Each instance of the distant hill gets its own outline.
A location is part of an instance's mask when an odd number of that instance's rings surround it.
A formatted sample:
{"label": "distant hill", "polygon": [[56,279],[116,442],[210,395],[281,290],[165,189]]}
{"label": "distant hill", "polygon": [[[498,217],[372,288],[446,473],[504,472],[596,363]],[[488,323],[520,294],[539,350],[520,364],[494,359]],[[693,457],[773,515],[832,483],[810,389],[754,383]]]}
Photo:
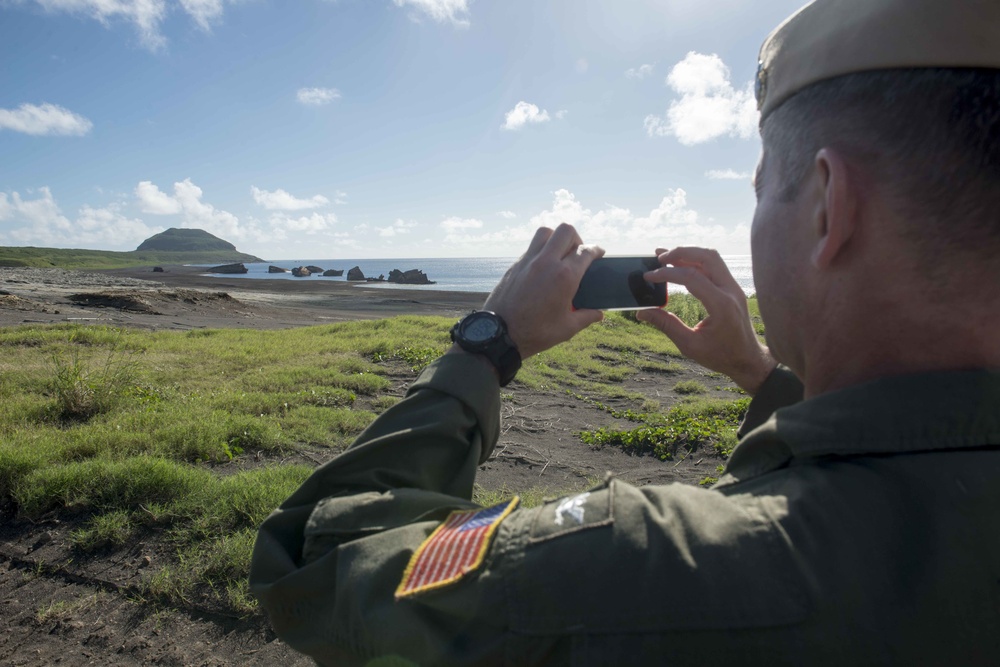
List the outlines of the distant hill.
{"label": "distant hill", "polygon": [[236,246],[201,229],[190,229],[170,228],[143,241],[137,248],[136,252],[151,251],[188,252],[236,252]]}
{"label": "distant hill", "polygon": [[260,258],[236,251],[235,246],[202,230],[194,229],[171,229],[145,240],[136,251],[122,252],[76,249],[64,249],[25,247],[0,247],[0,267],[56,267],[70,269],[104,269],[165,264],[216,264],[242,262],[264,262]]}

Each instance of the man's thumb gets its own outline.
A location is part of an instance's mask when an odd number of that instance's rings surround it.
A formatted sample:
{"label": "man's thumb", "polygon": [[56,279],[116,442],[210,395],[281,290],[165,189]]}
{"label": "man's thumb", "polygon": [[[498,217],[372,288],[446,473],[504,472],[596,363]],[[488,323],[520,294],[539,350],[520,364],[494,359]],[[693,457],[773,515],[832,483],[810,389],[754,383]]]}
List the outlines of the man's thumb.
{"label": "man's thumb", "polygon": [[687,325],[674,314],[667,311],[656,309],[645,309],[637,312],[637,319],[648,323],[658,329],[680,347],[686,342],[687,338],[691,335],[692,331]]}

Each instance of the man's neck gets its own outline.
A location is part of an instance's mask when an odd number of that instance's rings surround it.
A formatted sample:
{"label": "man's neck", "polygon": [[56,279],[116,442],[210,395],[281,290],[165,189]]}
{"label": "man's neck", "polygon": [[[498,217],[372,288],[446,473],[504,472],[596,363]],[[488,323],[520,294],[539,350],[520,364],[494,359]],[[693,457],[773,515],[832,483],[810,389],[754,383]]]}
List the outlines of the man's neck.
{"label": "man's neck", "polygon": [[846,318],[837,325],[819,330],[805,357],[805,367],[802,372],[806,398],[884,377],[938,371],[984,368],[1000,368],[1000,312],[1000,304],[956,304],[952,307],[921,310],[896,308],[881,312],[870,322],[852,322]]}

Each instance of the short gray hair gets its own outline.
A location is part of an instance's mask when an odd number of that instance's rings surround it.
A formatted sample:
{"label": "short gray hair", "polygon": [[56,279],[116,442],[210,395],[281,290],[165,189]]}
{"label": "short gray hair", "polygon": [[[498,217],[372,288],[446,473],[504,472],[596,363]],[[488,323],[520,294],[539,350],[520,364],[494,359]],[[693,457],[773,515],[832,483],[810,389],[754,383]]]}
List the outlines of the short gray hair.
{"label": "short gray hair", "polygon": [[865,169],[866,174],[904,217],[914,222],[903,233],[922,248],[970,253],[995,260],[1000,252],[1000,70],[931,68],[906,70],[884,70],[846,75],[808,86],[779,107],[763,122],[762,133],[770,151],[777,157],[778,176],[785,182],[782,198],[794,199],[818,151],[824,147],[836,148]]}

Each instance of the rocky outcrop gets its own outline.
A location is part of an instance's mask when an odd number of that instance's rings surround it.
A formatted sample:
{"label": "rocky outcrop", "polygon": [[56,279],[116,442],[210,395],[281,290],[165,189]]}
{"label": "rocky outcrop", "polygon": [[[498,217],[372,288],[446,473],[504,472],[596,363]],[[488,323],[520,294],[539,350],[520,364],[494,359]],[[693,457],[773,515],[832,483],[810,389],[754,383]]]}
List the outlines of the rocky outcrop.
{"label": "rocky outcrop", "polygon": [[207,270],[208,273],[227,274],[243,274],[248,273],[247,267],[242,263],[232,263],[234,264],[229,264],[213,267]]}
{"label": "rocky outcrop", "polygon": [[323,277],[339,277],[343,276],[344,272],[343,270],[330,269],[323,272]]}
{"label": "rocky outcrop", "polygon": [[307,268],[303,266],[292,268],[291,272],[293,276],[298,277],[308,277],[312,275],[312,271]]}
{"label": "rocky outcrop", "polygon": [[385,282],[386,280],[384,274],[380,274],[377,278],[373,277],[370,277],[366,278],[367,282]]}
{"label": "rocky outcrop", "polygon": [[157,266],[155,267],[153,267],[152,271],[161,273],[164,272],[164,271],[163,267]]}
{"label": "rocky outcrop", "polygon": [[321,274],[325,271],[323,268],[313,265],[308,265],[304,268],[315,274]]}
{"label": "rocky outcrop", "polygon": [[268,267],[268,272],[273,274],[274,273],[288,273],[290,270],[276,266],[272,265]]}
{"label": "rocky outcrop", "polygon": [[347,281],[365,281],[366,278],[361,270],[359,266],[355,266],[348,271],[347,276]]}
{"label": "rocky outcrop", "polygon": [[394,268],[389,274],[388,278],[388,282],[401,284],[422,285],[435,284],[435,281],[430,281],[424,272],[418,269],[413,269],[404,272]]}

